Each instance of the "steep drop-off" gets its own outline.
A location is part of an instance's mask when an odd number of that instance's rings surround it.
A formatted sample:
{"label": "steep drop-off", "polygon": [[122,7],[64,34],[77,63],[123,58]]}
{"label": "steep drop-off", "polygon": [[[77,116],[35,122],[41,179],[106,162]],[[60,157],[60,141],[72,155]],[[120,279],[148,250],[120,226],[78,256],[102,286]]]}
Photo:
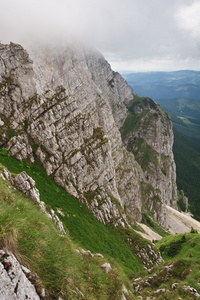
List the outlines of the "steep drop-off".
{"label": "steep drop-off", "polygon": [[[28,54],[21,46],[12,43],[8,45],[0,45],[0,145],[6,148],[9,154],[20,160],[28,160],[32,162],[36,159],[44,166],[48,175],[52,177],[60,186],[86,204],[98,220],[105,224],[110,223],[116,226],[128,227],[127,222],[132,223],[142,220],[142,215],[149,210],[163,227],[167,227],[167,213],[164,205],[176,204],[176,182],[175,167],[172,151],[173,135],[170,121],[162,110],[150,99],[138,100],[122,77],[111,70],[110,66],[98,52],[85,50],[74,44],[61,49],[31,49]],[[120,129],[123,137],[122,141]]]}

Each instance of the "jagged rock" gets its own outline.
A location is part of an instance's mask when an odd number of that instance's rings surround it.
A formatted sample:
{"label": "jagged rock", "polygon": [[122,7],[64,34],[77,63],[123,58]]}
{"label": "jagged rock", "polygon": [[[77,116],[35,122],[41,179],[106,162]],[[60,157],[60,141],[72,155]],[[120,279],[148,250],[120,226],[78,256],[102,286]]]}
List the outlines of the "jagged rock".
{"label": "jagged rock", "polygon": [[174,265],[172,263],[171,265],[165,266],[164,268],[169,274],[171,272]]}
{"label": "jagged rock", "polygon": [[[176,206],[177,197],[176,192],[176,171],[172,149],[173,143],[173,138],[172,125],[170,120],[166,113],[151,99],[146,98],[142,100],[143,106],[141,102],[137,102],[133,105],[132,110],[137,116],[139,119],[138,123],[131,132],[124,137],[124,142],[128,151],[130,151],[135,155],[136,159],[143,169],[146,180],[143,184],[143,190],[148,190],[145,197],[145,205],[152,213],[154,217],[162,226],[167,228],[167,220],[166,216],[167,214],[165,205],[172,205]],[[144,151],[148,152],[152,159],[144,164],[143,157]],[[156,200],[157,210],[154,209],[155,199],[160,199],[160,206]],[[139,150],[141,145],[143,150]],[[151,118],[153,114],[155,118]]]}
{"label": "jagged rock", "polygon": [[122,292],[126,294],[128,294],[128,291],[124,284],[122,286]]}
{"label": "jagged rock", "polygon": [[133,280],[135,281],[133,282],[137,283],[142,281],[142,278],[140,277]]}
{"label": "jagged rock", "polygon": [[[130,88],[121,76],[112,70],[101,54],[96,51],[87,51],[76,45],[68,46],[64,49],[29,49],[30,60],[28,53],[20,46],[12,43],[8,45],[0,45],[0,55],[3,62],[3,67],[0,74],[0,109],[1,127],[5,135],[1,135],[0,143],[5,145],[11,155],[21,160],[26,158],[33,162],[33,146],[38,159],[45,168],[48,175],[52,175],[57,183],[85,203],[98,220],[104,223],[112,222],[116,226],[126,226],[126,217],[130,215],[136,220],[140,221],[142,217],[141,182],[143,183],[142,191],[150,182],[155,191],[149,194],[147,201],[148,207],[162,225],[166,225],[166,215],[165,204],[169,204],[175,190],[174,163],[172,155],[172,148],[173,137],[170,122],[160,108],[156,107],[158,118],[153,118],[150,126],[145,126],[147,119],[155,114],[155,109],[147,105],[142,108],[148,110],[148,118],[141,119],[141,126],[138,131],[134,130],[129,140],[140,135],[151,148],[158,152],[159,165],[164,169],[165,159],[168,155],[170,160],[166,160],[167,175],[160,172],[150,174],[143,170],[134,157],[124,147],[119,130],[127,116],[127,110],[126,105],[135,97]],[[162,200],[155,203],[158,209],[154,210],[149,200],[157,196]],[[12,137],[7,142],[8,133],[12,130]],[[112,201],[113,197],[119,202],[118,206]],[[121,212],[126,205],[126,212]],[[160,188],[161,193],[157,195]],[[170,185],[166,187],[166,182]]]}
{"label": "jagged rock", "polygon": [[112,268],[110,264],[108,263],[103,263],[105,264],[101,265],[101,269],[102,267],[105,271],[105,273],[109,273],[110,272]]}
{"label": "jagged rock", "polygon": [[12,180],[12,177],[10,173],[5,169],[3,169],[3,172],[4,178],[10,181]]}
{"label": "jagged rock", "polygon": [[123,294],[122,295],[121,300],[127,300],[126,296]]}
{"label": "jagged rock", "polygon": [[28,138],[26,134],[22,134],[22,135],[15,136],[11,138],[7,144],[6,148],[8,151],[8,153],[9,155],[14,157],[21,161],[24,160],[29,159],[30,162],[34,162],[34,159],[32,149],[30,145],[29,144]]}
{"label": "jagged rock", "polygon": [[39,295],[38,295],[34,286],[29,280],[26,276],[21,265],[20,264],[12,253],[6,253],[2,250],[0,250],[0,259],[1,257],[0,264],[0,299],[3,300],[17,300],[26,299],[35,300],[40,299]]}
{"label": "jagged rock", "polygon": [[137,294],[141,289],[141,285],[137,284],[139,285],[135,286],[135,290]]}
{"label": "jagged rock", "polygon": [[79,296],[77,297],[84,298],[85,298],[84,294],[76,287],[75,286],[76,294]]}
{"label": "jagged rock", "polygon": [[194,295],[196,298],[200,298],[200,295],[197,291]]}
{"label": "jagged rock", "polygon": [[154,294],[156,294],[165,293],[166,291],[166,289],[164,288],[160,289],[159,289],[154,292]]}
{"label": "jagged rock", "polygon": [[147,280],[144,284],[145,287],[150,287],[151,286],[151,282],[150,284]]}
{"label": "jagged rock", "polygon": [[56,224],[59,229],[62,233],[66,234],[67,232],[64,228],[63,224],[55,213],[53,209],[50,209],[50,215],[52,219]]}
{"label": "jagged rock", "polygon": [[66,215],[60,210],[62,209],[57,208],[57,212],[62,216],[64,217]]}
{"label": "jagged rock", "polygon": [[100,253],[96,253],[95,255],[99,257],[104,258],[104,256]]}
{"label": "jagged rock", "polygon": [[13,180],[14,185],[18,188],[17,189],[21,191],[36,202],[36,203],[40,203],[40,197],[38,189],[35,186],[35,181],[24,171],[14,177]]}
{"label": "jagged rock", "polygon": [[92,251],[82,249],[81,248],[80,253],[86,256],[94,257],[94,255],[90,252]]}
{"label": "jagged rock", "polygon": [[23,266],[21,266],[22,269],[26,276],[32,272],[27,268]]}
{"label": "jagged rock", "polygon": [[173,291],[174,290],[177,289],[179,284],[177,283],[173,283],[171,287]]}
{"label": "jagged rock", "polygon": [[196,289],[190,286],[184,286],[183,289],[187,291],[190,291],[192,295],[193,294],[196,298],[200,298],[200,294],[198,293]]}
{"label": "jagged rock", "polygon": [[0,176],[5,182],[6,179],[2,173],[1,172]]}

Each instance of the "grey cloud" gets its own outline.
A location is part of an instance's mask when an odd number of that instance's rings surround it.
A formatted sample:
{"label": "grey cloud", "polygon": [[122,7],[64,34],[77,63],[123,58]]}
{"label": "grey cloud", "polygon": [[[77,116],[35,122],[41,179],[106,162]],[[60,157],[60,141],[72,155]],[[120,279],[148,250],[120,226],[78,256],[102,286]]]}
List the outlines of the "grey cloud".
{"label": "grey cloud", "polygon": [[[25,44],[30,41],[37,42],[43,42],[54,41],[57,43],[64,41],[71,37],[77,38],[101,50],[116,68],[122,68],[127,65],[135,62],[139,68],[140,64],[156,68],[164,68],[164,65],[171,65],[171,68],[178,68],[193,67],[194,63],[189,62],[196,60],[196,67],[200,67],[200,33],[198,36],[198,27],[196,35],[192,34],[190,28],[190,19],[193,16],[192,5],[198,6],[199,0],[171,0],[167,1],[161,0],[47,0],[0,0],[1,7],[0,14],[0,41],[5,42],[12,41]],[[186,15],[187,23],[183,22]],[[192,11],[187,15],[187,9]]]}

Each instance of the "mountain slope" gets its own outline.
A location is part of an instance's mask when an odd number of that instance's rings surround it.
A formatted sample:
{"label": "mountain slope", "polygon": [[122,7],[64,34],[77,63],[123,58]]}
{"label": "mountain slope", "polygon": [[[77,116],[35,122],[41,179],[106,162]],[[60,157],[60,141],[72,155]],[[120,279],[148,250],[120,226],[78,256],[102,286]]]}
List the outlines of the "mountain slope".
{"label": "mountain slope", "polygon": [[[127,221],[134,223],[142,219],[143,209],[143,186],[147,186],[155,191],[160,212],[159,221],[163,226],[167,226],[167,216],[164,207],[171,202],[176,202],[176,196],[174,192],[176,186],[174,168],[162,175],[162,191],[167,190],[170,181],[170,192],[160,195],[159,188],[151,187],[156,179],[152,177],[146,178],[145,172],[131,153],[126,150],[122,141],[119,129],[130,115],[126,107],[134,98],[130,88],[120,75],[112,71],[109,65],[98,52],[87,51],[75,45],[70,45],[62,49],[30,49],[31,61],[26,51],[20,46],[12,43],[8,45],[1,45],[0,51],[1,57],[1,80],[0,91],[1,145],[7,148],[9,154],[20,160],[28,159],[31,163],[36,159],[43,165],[49,175],[61,186],[71,194],[75,196],[89,208],[97,219],[104,223],[111,223],[115,226],[127,227]],[[172,144],[173,137],[171,126],[162,113],[155,115],[151,108],[145,105],[145,101],[140,103],[144,110],[149,110],[148,118],[155,120],[167,128],[157,139],[157,147],[165,149],[162,154],[169,156],[173,165]],[[152,136],[142,134],[147,147],[152,147],[151,139],[156,138],[157,132]],[[135,131],[145,132],[145,127],[136,127]],[[148,209],[153,212],[155,207],[149,205]],[[162,155],[160,155],[160,165],[162,165]],[[164,139],[161,138],[162,134],[166,135]]]}
{"label": "mountain slope", "polygon": [[[83,295],[88,299],[121,299],[122,295],[122,285],[125,284],[127,288],[130,288],[130,281],[124,273],[118,263],[112,260],[115,257],[114,248],[111,250],[112,256],[106,255],[106,259],[102,256],[90,256],[78,254],[75,248],[79,249],[84,244],[81,240],[81,232],[78,233],[79,237],[74,240],[80,240],[80,244],[71,240],[75,237],[71,230],[72,226],[67,226],[70,232],[70,236],[61,234],[50,219],[44,214],[34,202],[11,186],[9,182],[1,176],[0,181],[0,191],[1,195],[0,208],[0,250],[3,248],[5,252],[11,251],[17,257],[21,264],[30,270],[29,278],[34,284],[39,295],[39,299],[58,299],[59,295],[62,299],[78,299]],[[100,250],[100,243],[103,251],[108,246],[115,247],[115,240],[118,246],[122,243],[116,235],[109,234],[110,239],[107,246],[105,239],[106,237],[106,229],[103,229],[104,225],[99,222],[98,232],[100,234],[92,237],[96,241],[98,237],[98,245],[96,245],[96,249]],[[15,289],[13,297],[7,292],[13,288],[11,284],[8,288],[1,284],[0,295],[1,299],[10,299],[23,299],[19,296],[25,284],[22,280]],[[98,222],[89,211],[82,218],[82,225],[86,227],[87,222],[93,222],[93,226]],[[137,272],[137,267],[139,264],[127,250],[124,243],[124,254],[130,264],[133,260],[134,272]],[[101,265],[110,261],[112,269],[107,275]],[[1,283],[5,283],[5,274],[1,272],[0,277]],[[29,299],[36,299],[36,297],[27,290]],[[3,269],[9,273],[9,267],[4,263]],[[18,274],[12,273],[12,282],[15,282],[15,277]],[[122,258],[123,254],[119,252],[118,258]],[[0,164],[1,174],[4,167]],[[69,212],[69,218],[71,218],[71,212]],[[45,298],[44,295],[43,289],[45,289]],[[77,208],[73,204],[74,210]],[[135,299],[130,295],[130,299]],[[92,230],[92,224],[89,229]],[[1,257],[1,263],[4,258]],[[46,181],[44,177],[43,183]]]}
{"label": "mountain slope", "polygon": [[[199,199],[200,173],[199,161],[200,121],[200,101],[199,97],[200,93],[199,89],[200,83],[200,72],[192,71],[179,71],[177,72],[161,72],[137,73],[124,75],[130,85],[138,92],[140,96],[148,94],[152,96],[163,109],[167,112],[171,119],[173,124],[173,129],[175,136],[175,140],[173,149],[176,165],[177,181],[178,189],[183,190],[189,201],[189,206],[192,213],[199,221],[200,217],[199,210],[200,197]],[[185,209],[183,205],[181,209]]]}

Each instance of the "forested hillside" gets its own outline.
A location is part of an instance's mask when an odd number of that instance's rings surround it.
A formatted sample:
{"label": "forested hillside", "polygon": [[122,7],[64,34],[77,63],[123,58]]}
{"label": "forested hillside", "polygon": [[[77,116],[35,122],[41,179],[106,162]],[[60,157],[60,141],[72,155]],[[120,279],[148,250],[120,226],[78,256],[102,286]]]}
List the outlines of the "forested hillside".
{"label": "forested hillside", "polygon": [[190,208],[196,219],[200,220],[200,141],[196,140],[183,136],[179,135],[175,129],[175,135],[174,152],[177,169],[177,181],[178,189],[180,190],[182,189],[187,197],[189,198]]}

